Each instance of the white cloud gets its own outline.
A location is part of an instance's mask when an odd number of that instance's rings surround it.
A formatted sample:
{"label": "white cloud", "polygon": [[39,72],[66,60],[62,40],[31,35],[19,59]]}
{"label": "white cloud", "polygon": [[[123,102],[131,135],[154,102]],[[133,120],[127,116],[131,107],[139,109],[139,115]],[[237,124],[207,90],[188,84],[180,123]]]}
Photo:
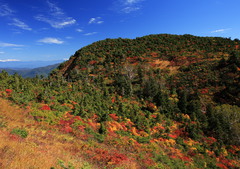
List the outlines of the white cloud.
{"label": "white cloud", "polygon": [[91,18],[88,23],[91,24],[101,24],[105,21],[100,20],[103,18],[99,17],[95,17],[97,18]]}
{"label": "white cloud", "polygon": [[77,32],[83,32],[83,30],[81,29],[76,29]]}
{"label": "white cloud", "polygon": [[118,6],[120,7],[118,7],[121,13],[122,12],[128,14],[132,12],[140,10],[142,6],[141,7],[141,2],[146,1],[144,0],[119,0],[119,2],[118,0],[119,4]]}
{"label": "white cloud", "polygon": [[62,41],[56,38],[46,37],[48,38],[45,38],[38,40],[38,42],[50,44],[62,44],[65,42],[63,41]]}
{"label": "white cloud", "polygon": [[74,18],[66,16],[66,15],[61,8],[60,8],[55,4],[47,1],[48,7],[49,8],[47,13],[44,15],[40,14],[40,15],[35,16],[35,19],[39,21],[45,22],[51,25],[52,27],[57,28],[61,28],[72,25],[76,23],[76,20]]}
{"label": "white cloud", "polygon": [[0,47],[23,47],[24,45],[15,44],[9,43],[0,43]]}
{"label": "white cloud", "polygon": [[52,27],[57,28],[63,28],[63,27],[71,25],[76,23],[76,20],[71,18],[71,17],[64,18],[60,19],[49,18],[45,16],[41,15],[39,15],[34,18],[40,21],[45,22],[51,25]]}
{"label": "white cloud", "polygon": [[5,52],[0,51],[0,54],[4,54]]}
{"label": "white cloud", "polygon": [[9,16],[13,14],[14,12],[12,9],[11,10],[7,4],[1,4],[0,7],[0,16]]}
{"label": "white cloud", "polygon": [[16,18],[13,18],[12,20],[13,22],[8,25],[13,25],[25,30],[31,31],[33,29],[28,26],[28,25]]}
{"label": "white cloud", "polygon": [[122,9],[122,12],[126,13],[130,13],[141,9],[138,7],[126,7]]}
{"label": "white cloud", "polygon": [[220,33],[230,30],[232,28],[229,28],[225,29],[218,29],[210,32],[213,33]]}
{"label": "white cloud", "polygon": [[76,22],[76,20],[69,17],[65,19],[67,20],[66,21],[60,22],[59,23],[59,27],[63,27],[69,25],[75,24]]}
{"label": "white cloud", "polygon": [[17,59],[6,59],[4,60],[0,60],[0,62],[8,62],[17,61],[21,61]]}
{"label": "white cloud", "polygon": [[1,5],[0,6],[0,16],[5,17],[12,23],[9,23],[9,25],[12,25],[18,27],[22,29],[31,31],[33,29],[31,28],[25,23],[19,19],[15,17],[15,11],[10,8],[7,4],[3,4]]}
{"label": "white cloud", "polygon": [[93,35],[98,33],[96,32],[92,32],[84,34],[86,36],[88,36]]}
{"label": "white cloud", "polygon": [[131,4],[129,5],[133,4],[138,3],[143,0],[125,0],[125,4],[127,5]]}
{"label": "white cloud", "polygon": [[88,23],[90,24],[95,22],[96,19],[95,18],[91,18]]}
{"label": "white cloud", "polygon": [[64,15],[64,13],[61,8],[60,8],[55,4],[48,1],[47,2],[47,3],[51,12],[53,13],[53,15],[59,16],[60,15]]}

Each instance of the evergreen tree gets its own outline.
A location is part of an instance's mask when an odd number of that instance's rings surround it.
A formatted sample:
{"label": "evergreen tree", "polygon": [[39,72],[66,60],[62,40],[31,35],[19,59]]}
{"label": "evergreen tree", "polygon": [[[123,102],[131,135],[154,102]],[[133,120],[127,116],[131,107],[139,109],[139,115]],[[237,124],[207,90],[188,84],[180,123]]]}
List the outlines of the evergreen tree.
{"label": "evergreen tree", "polygon": [[179,98],[178,107],[183,114],[186,114],[187,112],[187,92],[188,91],[184,90],[182,91],[181,91],[179,95],[180,97]]}

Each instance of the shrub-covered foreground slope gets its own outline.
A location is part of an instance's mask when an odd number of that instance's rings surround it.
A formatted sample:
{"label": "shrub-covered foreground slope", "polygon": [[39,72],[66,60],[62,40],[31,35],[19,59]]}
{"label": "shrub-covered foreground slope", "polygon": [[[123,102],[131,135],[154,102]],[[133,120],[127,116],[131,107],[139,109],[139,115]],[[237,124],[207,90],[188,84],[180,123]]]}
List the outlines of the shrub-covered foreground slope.
{"label": "shrub-covered foreground slope", "polygon": [[64,168],[63,166],[71,167],[72,162],[77,168],[92,167],[80,156],[75,154],[72,150],[77,149],[77,145],[80,147],[86,144],[79,140],[75,140],[73,136],[64,134],[56,131],[53,127],[46,124],[41,123],[37,123],[30,114],[30,109],[28,108],[24,109],[12,104],[12,103],[1,98],[0,101],[0,162],[0,168],[7,169],[15,169],[38,168],[49,168],[53,167],[60,168]]}
{"label": "shrub-covered foreground slope", "polygon": [[[239,40],[234,40],[223,38],[169,35],[162,35],[152,35],[132,40],[128,39],[108,39],[94,43],[79,50],[66,62],[60,65],[58,69],[54,71],[48,79],[24,79],[17,75],[9,76],[6,72],[0,73],[0,82],[1,96],[9,99],[27,110],[26,115],[32,118],[29,125],[23,125],[16,123],[16,127],[10,128],[6,126],[3,119],[0,130],[5,132],[5,139],[10,139],[14,136],[21,136],[20,140],[11,140],[16,144],[32,143],[37,150],[42,145],[34,142],[39,137],[47,148],[42,154],[48,156],[50,150],[59,149],[57,158],[52,159],[51,167],[74,168],[197,168],[239,168],[240,138],[240,79]],[[35,135],[33,128],[46,131]],[[7,159],[12,158],[7,156],[3,146],[3,155]],[[35,161],[36,166],[43,163]],[[6,161],[1,164],[7,166]],[[20,158],[21,153],[15,156]],[[47,144],[46,139],[51,140]],[[55,137],[60,139],[49,139]],[[28,146],[26,151],[30,151]]]}

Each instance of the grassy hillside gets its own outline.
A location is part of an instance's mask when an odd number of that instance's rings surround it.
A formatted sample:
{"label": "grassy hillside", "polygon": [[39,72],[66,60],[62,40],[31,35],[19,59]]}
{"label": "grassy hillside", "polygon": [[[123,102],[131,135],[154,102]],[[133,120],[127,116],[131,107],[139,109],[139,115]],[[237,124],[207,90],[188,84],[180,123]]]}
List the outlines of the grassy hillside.
{"label": "grassy hillside", "polygon": [[[52,167],[73,168],[178,168],[240,168],[239,154],[240,150],[240,110],[239,106],[240,90],[240,77],[239,40],[233,40],[225,38],[209,37],[197,37],[190,35],[164,35],[151,35],[135,39],[108,39],[94,43],[79,50],[67,61],[62,64],[46,79],[24,79],[17,75],[9,76],[6,72],[0,73],[0,82],[1,97],[9,100],[28,110],[27,115],[32,119],[31,123],[41,124],[43,128],[50,128],[54,137],[61,136],[66,137],[66,146],[57,140],[44,144],[53,148],[62,148],[67,158],[59,157],[60,161],[53,158],[51,163]],[[28,142],[29,138],[42,137],[31,132],[29,125],[24,125],[20,128],[30,132],[25,138],[23,131],[23,141]],[[6,131],[11,133],[12,129],[3,125],[0,131]],[[14,131],[14,135],[19,135],[19,131]]]}
{"label": "grassy hillside", "polygon": [[80,168],[88,167],[92,166],[85,161],[84,162],[83,158],[76,155],[70,150],[78,148],[74,145],[82,146],[83,142],[79,140],[74,140],[73,136],[65,134],[60,132],[56,132],[54,128],[44,123],[37,123],[29,113],[32,111],[28,108],[22,108],[18,106],[14,105],[10,102],[0,98],[0,105],[1,103],[0,112],[0,168],[9,169],[39,168],[46,168],[50,169],[51,167],[62,168],[66,166],[70,168],[72,162],[76,165],[74,166]]}

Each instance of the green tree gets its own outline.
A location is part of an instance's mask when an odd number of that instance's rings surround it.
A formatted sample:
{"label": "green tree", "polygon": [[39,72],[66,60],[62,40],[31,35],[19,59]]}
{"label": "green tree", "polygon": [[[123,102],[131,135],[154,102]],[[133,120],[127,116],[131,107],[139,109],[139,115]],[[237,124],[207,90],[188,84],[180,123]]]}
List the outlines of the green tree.
{"label": "green tree", "polygon": [[208,126],[209,132],[207,133],[211,134],[216,137],[220,140],[227,144],[235,144],[240,145],[240,109],[238,106],[225,104],[223,105],[217,106],[213,108],[209,106],[207,110],[208,122]]}
{"label": "green tree", "polygon": [[179,97],[178,107],[183,114],[186,114],[187,112],[187,92],[188,91],[184,90],[180,92]]}
{"label": "green tree", "polygon": [[224,104],[226,105],[217,106],[215,109],[216,116],[218,116],[222,123],[223,129],[225,132],[227,136],[228,137],[222,138],[228,143],[236,144],[240,145],[240,109],[238,106],[232,105],[234,106],[230,105]]}

